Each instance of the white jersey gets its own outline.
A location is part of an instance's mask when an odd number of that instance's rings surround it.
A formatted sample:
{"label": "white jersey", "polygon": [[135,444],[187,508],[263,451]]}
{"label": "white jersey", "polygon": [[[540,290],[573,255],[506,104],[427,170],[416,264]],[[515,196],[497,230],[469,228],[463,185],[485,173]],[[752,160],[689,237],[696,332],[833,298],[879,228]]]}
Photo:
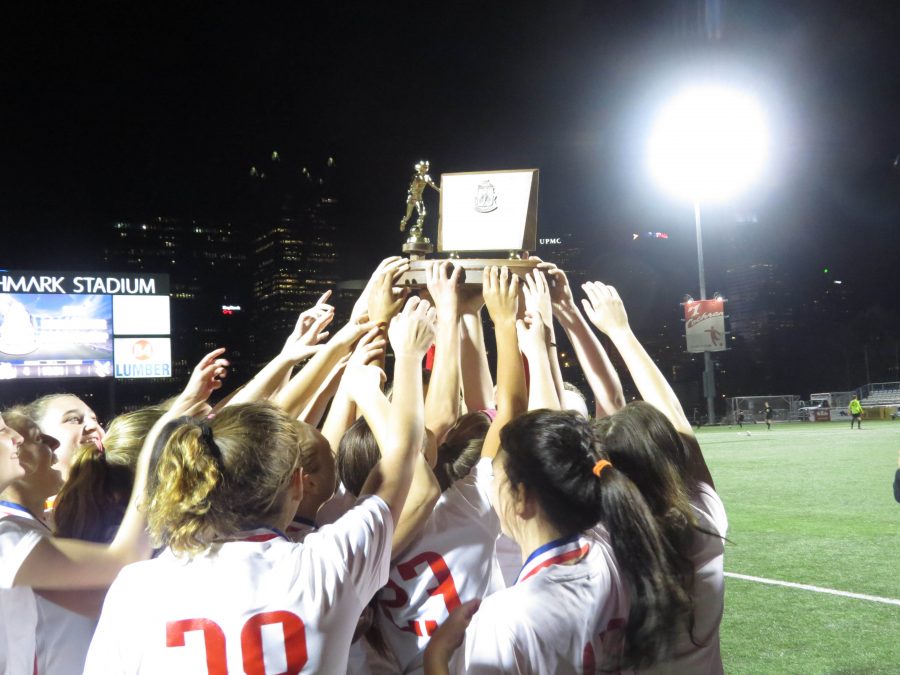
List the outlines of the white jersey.
{"label": "white jersey", "polygon": [[522,566],[522,559],[521,550],[518,544],[511,538],[501,533],[497,538],[495,555],[501,572],[505,588],[513,585]]}
{"label": "white jersey", "polygon": [[676,645],[674,658],[642,671],[657,674],[715,674],[724,672],[721,658],[719,631],[724,605],[724,538],[727,532],[728,522],[723,503],[712,487],[705,483],[699,483],[696,493],[692,498],[691,503],[700,527],[719,536],[695,532],[689,556],[694,565],[694,582],[692,595],[694,624],[692,642],[687,632],[681,636]]}
{"label": "white jersey", "polygon": [[37,667],[36,671],[38,675],[82,675],[87,654],[97,623],[96,619],[84,616],[57,605],[38,594],[36,598],[38,616],[37,631]]}
{"label": "white jersey", "polygon": [[21,566],[35,547],[49,532],[45,526],[19,505],[3,502],[0,505],[0,672],[4,675],[15,675],[34,672],[36,661],[37,608],[35,595],[30,587],[12,587]]}
{"label": "white jersey", "polygon": [[387,581],[394,524],[387,504],[374,494],[360,499],[357,505],[335,523],[308,535],[300,545],[269,529],[245,533],[240,540],[217,544],[200,556],[178,558],[169,549],[156,559],[127,566],[109,589],[84,672],[105,675],[117,673],[212,673],[241,672],[340,673],[346,671],[348,652],[359,615],[373,594]]}
{"label": "white jersey", "polygon": [[493,475],[490,458],[482,458],[466,478],[457,481],[441,495],[421,534],[395,561],[391,568],[388,584],[379,597],[378,626],[405,673],[420,670],[422,666],[422,656],[431,634],[447,618],[449,613],[463,602],[484,596],[504,586],[494,556],[495,543],[500,530],[499,520],[491,505],[489,495]]}
{"label": "white jersey", "polygon": [[490,596],[483,601],[466,631],[463,645],[455,652],[451,662],[451,672],[475,674],[486,673],[546,673],[580,675],[593,672],[604,665],[604,656],[616,645],[628,614],[627,592],[618,572],[611,546],[606,538],[592,533],[590,537],[577,536],[553,542],[541,547],[528,558],[515,585]]}
{"label": "white jersey", "polygon": [[29,587],[11,587],[16,575],[23,562],[42,538],[50,536],[50,531],[45,524],[19,505],[0,501],[0,630],[0,673],[34,673],[38,675],[76,675],[81,673],[96,621],[68,610],[38,595]]}

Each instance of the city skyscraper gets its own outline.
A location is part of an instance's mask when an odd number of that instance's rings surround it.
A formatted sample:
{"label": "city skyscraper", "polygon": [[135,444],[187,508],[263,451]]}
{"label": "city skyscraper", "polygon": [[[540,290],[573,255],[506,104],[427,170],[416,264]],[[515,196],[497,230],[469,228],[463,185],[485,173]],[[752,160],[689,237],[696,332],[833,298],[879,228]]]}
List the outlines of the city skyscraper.
{"label": "city skyscraper", "polygon": [[249,177],[253,190],[253,203],[249,214],[251,239],[252,284],[251,293],[252,300],[250,337],[253,363],[258,367],[274,356],[295,325],[299,314],[313,305],[326,290],[333,289],[339,279],[338,256],[336,238],[339,218],[334,159],[330,158],[321,166],[312,170],[283,160],[276,151],[266,161],[251,168]]}

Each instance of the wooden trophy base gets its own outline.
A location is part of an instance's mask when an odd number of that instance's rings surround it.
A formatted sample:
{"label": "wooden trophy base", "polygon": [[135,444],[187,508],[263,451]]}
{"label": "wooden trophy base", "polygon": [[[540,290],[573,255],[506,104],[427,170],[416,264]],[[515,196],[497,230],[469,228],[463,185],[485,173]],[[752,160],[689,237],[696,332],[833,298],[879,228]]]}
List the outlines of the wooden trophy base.
{"label": "wooden trophy base", "polygon": [[433,252],[434,247],[430,240],[426,237],[416,236],[411,234],[410,238],[402,245],[402,250],[404,254],[408,255],[411,261],[420,261],[424,260],[425,256]]}
{"label": "wooden trophy base", "polygon": [[[505,266],[512,272],[518,276],[523,277],[533,270],[539,263],[535,260],[529,260],[498,258],[461,258],[449,260],[457,267],[462,267],[461,284],[481,287],[484,269],[492,266],[501,267]],[[414,288],[422,288],[426,287],[427,272],[431,265],[443,262],[444,259],[433,259],[429,260],[410,260],[409,269],[401,276],[398,285]]]}

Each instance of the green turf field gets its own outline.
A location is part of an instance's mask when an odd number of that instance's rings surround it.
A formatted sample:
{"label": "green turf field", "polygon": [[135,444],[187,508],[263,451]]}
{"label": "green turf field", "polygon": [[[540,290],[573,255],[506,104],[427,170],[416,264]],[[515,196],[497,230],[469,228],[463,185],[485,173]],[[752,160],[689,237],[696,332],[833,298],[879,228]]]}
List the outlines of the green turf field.
{"label": "green turf field", "polygon": [[[743,434],[735,427],[701,429],[698,436],[729,517],[729,543],[726,547],[725,571],[900,600],[900,503],[894,502],[892,486],[900,444],[900,422],[864,422],[863,431],[850,430],[847,423],[777,424],[768,432],[763,424],[745,425]],[[726,673],[841,673],[900,673],[900,606],[726,578],[726,609],[720,634]]]}

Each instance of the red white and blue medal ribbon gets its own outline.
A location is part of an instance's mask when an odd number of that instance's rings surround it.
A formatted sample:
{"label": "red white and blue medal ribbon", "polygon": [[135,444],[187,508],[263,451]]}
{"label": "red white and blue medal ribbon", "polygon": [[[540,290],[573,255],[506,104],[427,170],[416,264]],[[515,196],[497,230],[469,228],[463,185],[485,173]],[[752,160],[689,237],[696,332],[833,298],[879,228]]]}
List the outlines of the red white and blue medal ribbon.
{"label": "red white and blue medal ribbon", "polygon": [[586,539],[577,533],[570,537],[554,540],[540,547],[530,554],[525,562],[517,578],[515,583],[520,583],[544,569],[552,565],[568,563],[583,558],[589,551],[590,545]]}
{"label": "red white and blue medal ribbon", "polygon": [[295,533],[312,532],[316,531],[317,527],[314,521],[300,516],[296,516],[287,528],[287,533],[291,534]]}
{"label": "red white and blue medal ribbon", "polygon": [[37,517],[25,507],[17,503],[4,500],[0,500],[0,517],[7,516],[13,516],[33,520],[49,530],[47,524]]}
{"label": "red white and blue medal ribbon", "polygon": [[286,540],[290,539],[282,532],[275,528],[267,528],[255,528],[248,530],[242,531],[235,536],[231,541],[262,542],[269,541],[274,539],[281,538]]}

